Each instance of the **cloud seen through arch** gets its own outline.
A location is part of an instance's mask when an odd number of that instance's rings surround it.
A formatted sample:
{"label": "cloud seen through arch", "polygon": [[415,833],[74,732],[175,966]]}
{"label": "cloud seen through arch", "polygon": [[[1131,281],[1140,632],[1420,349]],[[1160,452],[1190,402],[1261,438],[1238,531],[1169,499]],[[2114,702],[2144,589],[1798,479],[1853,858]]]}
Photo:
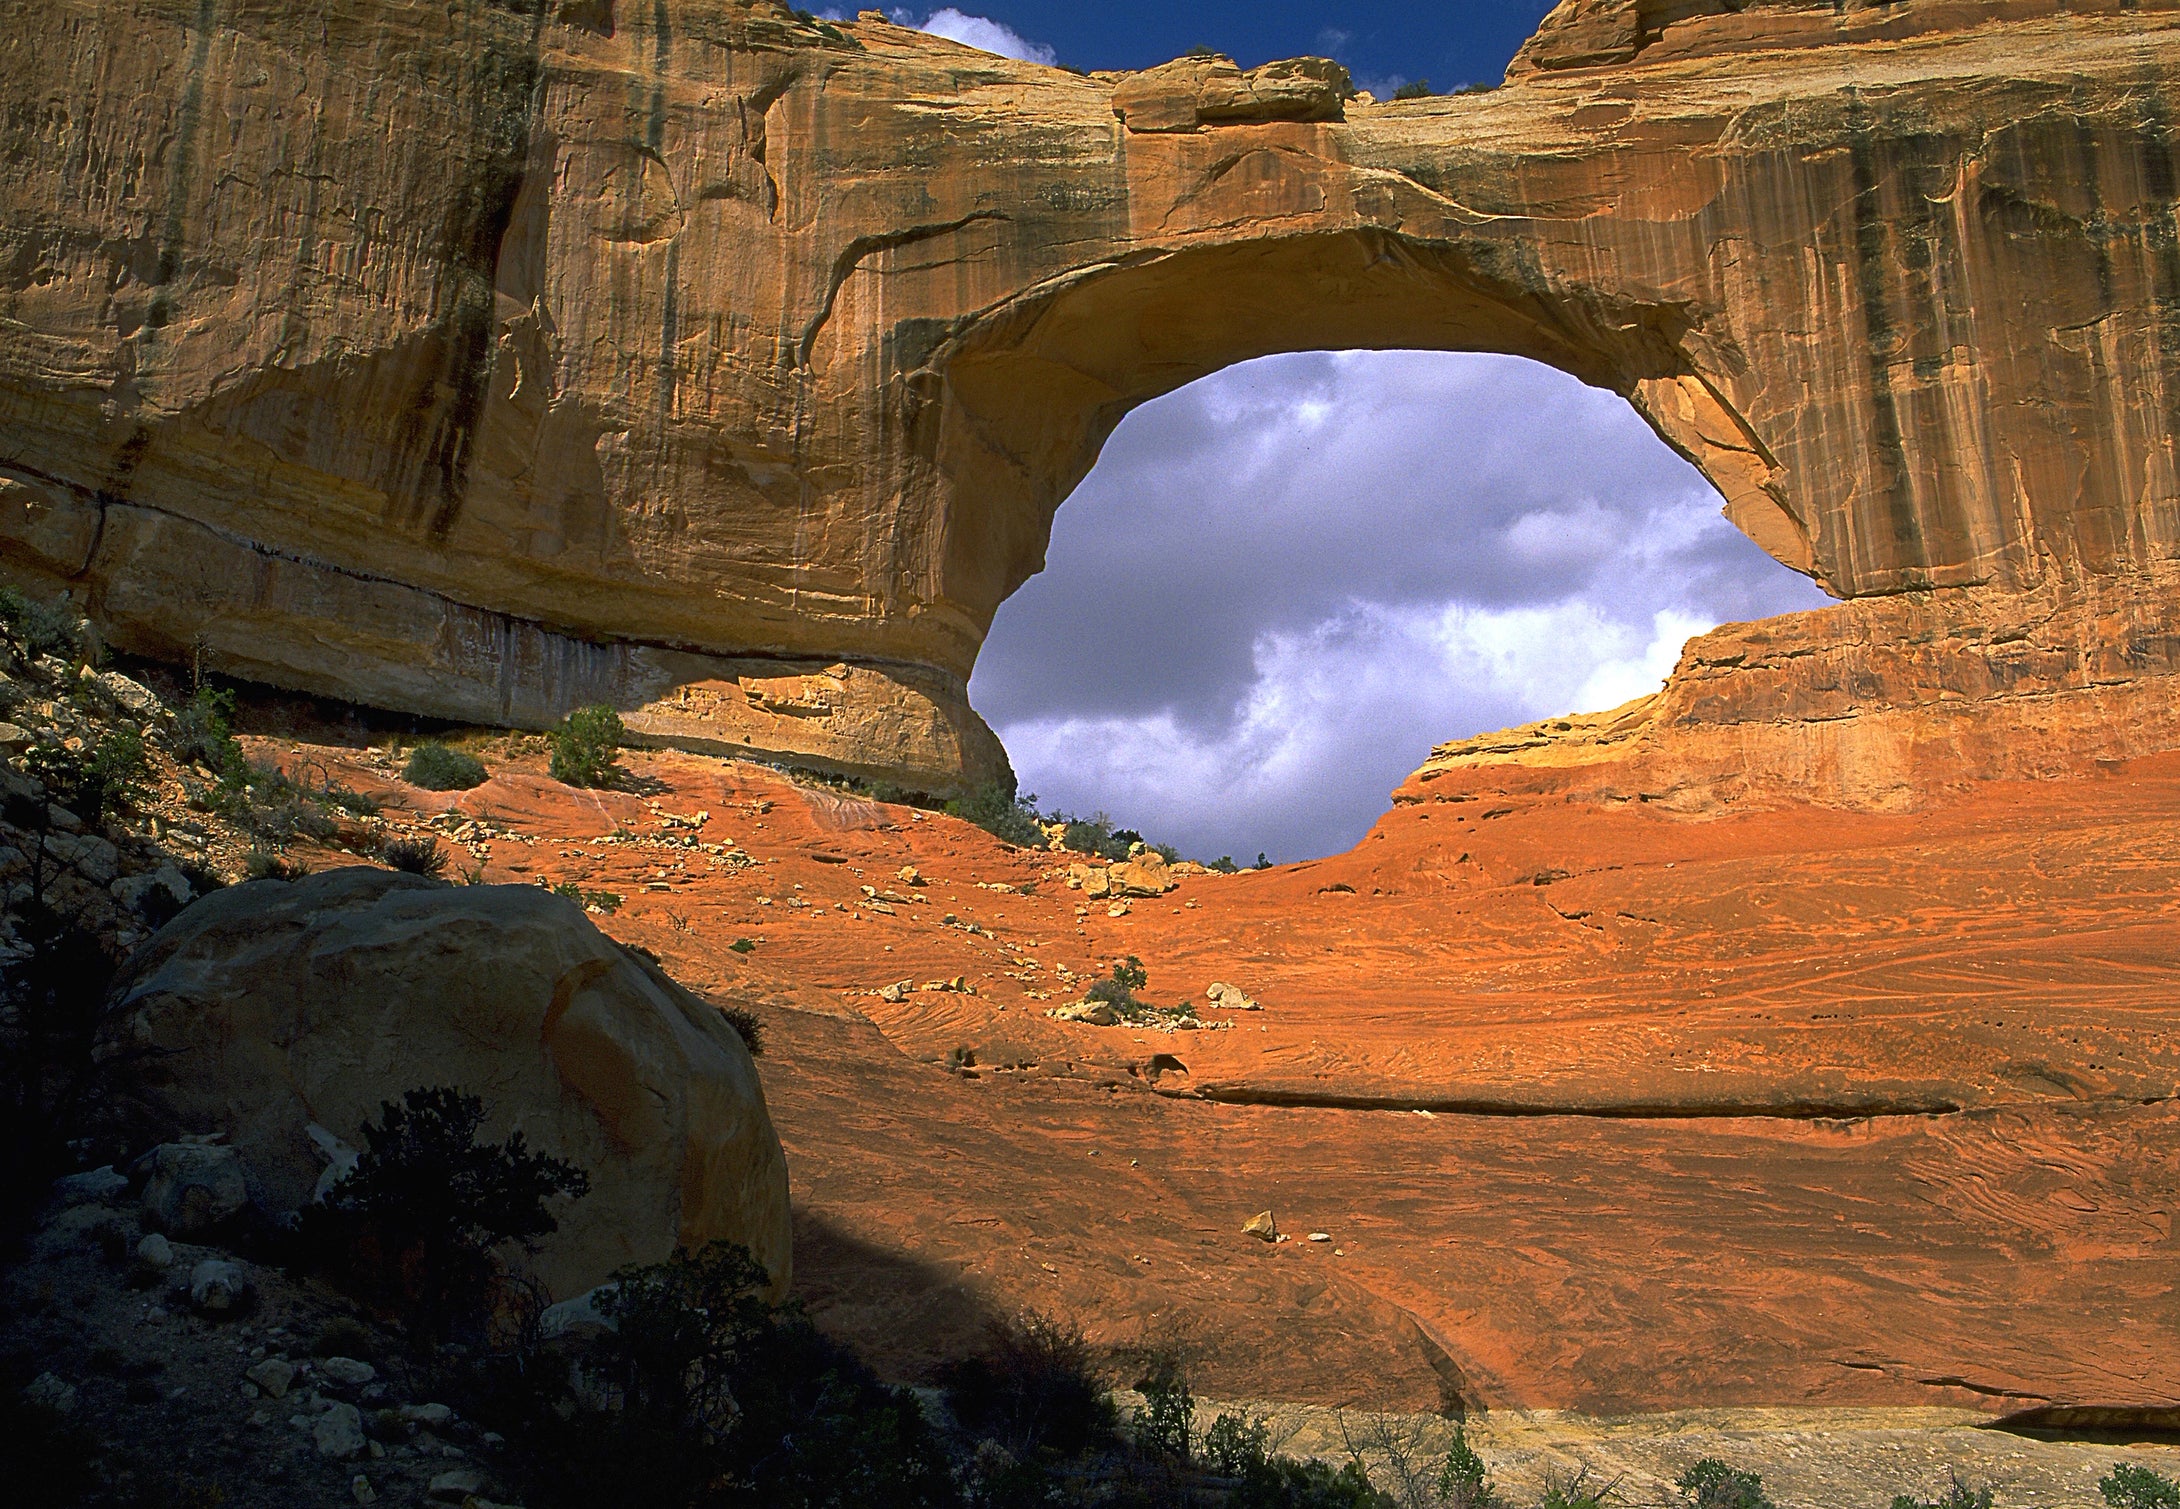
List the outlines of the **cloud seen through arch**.
{"label": "cloud seen through arch", "polygon": [[1829,598],[1767,556],[1720,517],[1717,494],[1618,397],[1521,358],[1420,352],[1275,356],[1232,367],[1134,411],[1056,519],[1047,567],[1002,606],[972,682],[972,699],[1005,741],[1025,789],[1072,812],[1098,808],[1197,857],[1293,859],[1342,850],[1360,837],[1433,743],[1557,713],[1602,709],[1657,688],[1687,637],[1721,622],[1821,606]]}

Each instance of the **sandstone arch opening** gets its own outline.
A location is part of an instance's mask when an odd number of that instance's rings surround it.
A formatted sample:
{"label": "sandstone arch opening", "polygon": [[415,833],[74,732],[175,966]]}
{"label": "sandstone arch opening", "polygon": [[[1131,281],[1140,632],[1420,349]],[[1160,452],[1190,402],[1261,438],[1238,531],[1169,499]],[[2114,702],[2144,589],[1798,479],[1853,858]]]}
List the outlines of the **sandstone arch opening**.
{"label": "sandstone arch opening", "polygon": [[1023,787],[1068,810],[1101,808],[1196,855],[1300,859],[1351,847],[1434,743],[1559,713],[1602,709],[1656,689],[1687,636],[1726,621],[1803,610],[1829,601],[1817,586],[1773,561],[1720,516],[1718,494],[1617,396],[1519,357],[1409,350],[1293,353],[1244,361],[1148,402],[1128,415],[1055,519],[1045,566],[998,610],[970,694],[1005,743]]}

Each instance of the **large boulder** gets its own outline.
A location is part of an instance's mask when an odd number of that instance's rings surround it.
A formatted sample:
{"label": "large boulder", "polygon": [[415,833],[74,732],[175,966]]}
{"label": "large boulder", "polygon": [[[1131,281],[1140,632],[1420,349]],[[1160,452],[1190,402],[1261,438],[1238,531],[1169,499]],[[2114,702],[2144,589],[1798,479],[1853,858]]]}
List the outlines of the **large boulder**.
{"label": "large boulder", "polygon": [[484,1098],[492,1137],[520,1127],[532,1147],[575,1162],[591,1176],[590,1194],[559,1209],[560,1227],[535,1258],[538,1275],[556,1298],[585,1292],[622,1263],[654,1261],[717,1238],[745,1243],[784,1294],[791,1272],[787,1168],[749,1051],[721,1014],[600,933],[575,904],[530,886],[459,887],[396,872],[351,867],[291,882],[261,881],[214,893],[185,910],[134,959],[118,984],[117,1035],[107,1051],[132,1063],[133,1094],[155,1127],[170,1134],[223,1131],[245,1167],[253,1200],[272,1210],[295,1210],[312,1198],[325,1157],[308,1130],[315,1124],[353,1139],[384,1103],[417,1086],[449,1085]]}

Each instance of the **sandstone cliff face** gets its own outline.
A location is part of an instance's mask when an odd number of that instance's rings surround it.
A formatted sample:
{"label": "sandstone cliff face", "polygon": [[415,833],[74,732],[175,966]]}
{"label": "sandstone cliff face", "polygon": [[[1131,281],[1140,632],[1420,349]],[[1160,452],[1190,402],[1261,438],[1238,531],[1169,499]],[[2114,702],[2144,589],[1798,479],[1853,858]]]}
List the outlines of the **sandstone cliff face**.
{"label": "sandstone cliff face", "polygon": [[[765,0],[433,8],[370,0],[324,15],[231,0],[62,0],[18,15],[0,41],[0,547],[10,574],[74,587],[118,644],[296,688],[448,716],[536,726],[580,701],[613,700],[642,736],[775,754],[942,791],[1005,769],[962,689],[996,605],[1040,565],[1052,514],[1128,407],[1239,359],[1309,347],[1444,347],[1531,355],[1622,393],[1719,485],[1730,517],[1775,556],[1849,598],[1977,588],[1975,613],[2023,616],[1998,600],[2164,603],[2159,567],[2180,549],[2180,329],[2172,97],[2180,15],[2158,3],[1733,7],[1697,0],[1567,0],[1497,92],[1395,105],[1358,104],[1326,65],[1241,71],[1204,59],[1117,80],[1010,62],[881,23],[812,24]],[[2161,671],[2120,656],[2154,702]]]}

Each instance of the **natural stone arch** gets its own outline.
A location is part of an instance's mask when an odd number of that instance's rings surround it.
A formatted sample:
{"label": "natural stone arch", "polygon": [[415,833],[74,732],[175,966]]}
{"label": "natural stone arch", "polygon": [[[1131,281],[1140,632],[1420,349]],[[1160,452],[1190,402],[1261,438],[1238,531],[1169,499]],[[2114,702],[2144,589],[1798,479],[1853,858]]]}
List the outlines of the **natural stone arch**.
{"label": "natural stone arch", "polygon": [[1238,362],[1284,352],[1336,349],[1424,349],[1502,354],[1533,359],[1628,398],[1666,441],[1726,496],[1728,516],[1785,565],[1810,574],[1812,550],[1757,442],[1703,373],[1691,371],[1679,342],[1682,311],[1656,306],[1603,311],[1547,297],[1463,250],[1414,244],[1374,228],[1282,239],[1230,243],[1099,269],[1013,302],[970,326],[931,361],[946,376],[929,457],[954,499],[944,588],[980,641],[1000,601],[1040,568],[1053,513],[1091,468],[1104,441],[1131,408]]}
{"label": "natural stone arch", "polygon": [[[10,30],[0,112],[0,551],[10,576],[72,591],[118,646],[279,685],[450,718],[540,727],[582,701],[613,701],[643,737],[949,790],[1005,772],[1004,753],[966,704],[965,681],[990,610],[1037,557],[1049,512],[1126,404],[1207,366],[1285,345],[1443,342],[1534,355],[1623,393],[1712,478],[1745,531],[1849,601],[1794,654],[1692,649],[1675,728],[1821,730],[1901,712],[1966,772],[2030,769],[2093,752],[2053,709],[2095,699],[2095,753],[2180,746],[2180,713],[2163,680],[2180,660],[2180,243],[2175,0],[1906,0],[1880,6],[1775,0],[1565,0],[1496,91],[1393,105],[1358,100],[1323,59],[1242,70],[1219,58],[1091,77],[988,56],[877,20],[824,24],[770,0],[422,8],[359,0],[330,28],[301,12],[136,0],[56,0]],[[1065,348],[1094,313],[1187,287],[1169,365]],[[1186,278],[1209,271],[1280,317],[1258,331]],[[1959,708],[1993,720],[1964,744]]]}

